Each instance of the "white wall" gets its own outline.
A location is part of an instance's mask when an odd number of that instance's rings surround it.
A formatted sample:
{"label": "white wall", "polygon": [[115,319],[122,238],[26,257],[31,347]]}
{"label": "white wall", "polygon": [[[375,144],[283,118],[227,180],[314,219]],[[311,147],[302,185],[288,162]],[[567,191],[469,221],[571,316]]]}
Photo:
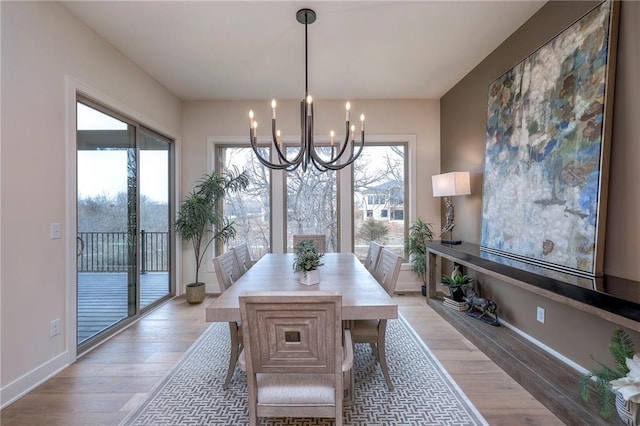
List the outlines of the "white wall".
{"label": "white wall", "polygon": [[[2,58],[1,64],[2,102],[1,161],[0,174],[2,211],[0,230],[2,237],[0,250],[1,314],[0,399],[3,405],[65,365],[74,349],[67,344],[68,332],[65,327],[59,336],[49,338],[49,324],[52,319],[59,318],[66,324],[67,314],[75,309],[67,299],[66,291],[75,278],[74,270],[66,265],[72,265],[75,257],[75,230],[64,226],[66,219],[75,215],[74,198],[66,199],[66,178],[75,176],[75,170],[66,153],[68,138],[65,132],[76,130],[66,128],[67,101],[65,83],[66,76],[119,105],[127,108],[126,112],[149,125],[156,125],[173,136],[179,136],[181,102],[134,64],[72,16],[60,4],[52,2],[1,2]],[[62,239],[50,240],[50,223],[63,223]]]}
{"label": "white wall", "polygon": [[[352,117],[359,117],[361,112],[365,114],[367,135],[413,134],[416,138],[416,214],[428,222],[434,222],[434,229],[440,229],[440,199],[434,199],[431,195],[431,175],[440,173],[440,159],[439,100],[352,100]],[[253,110],[259,123],[258,135],[270,134],[270,121],[271,117],[270,100],[249,101],[217,101],[187,102],[183,103],[182,128],[182,196],[192,189],[193,185],[203,173],[207,172],[207,137],[223,138],[246,138],[248,144],[249,125],[248,110]],[[332,127],[339,135],[344,122],[344,101],[323,101],[314,100],[315,128],[317,134],[329,132]],[[278,124],[284,137],[299,135],[299,101],[279,101],[278,106]],[[182,284],[193,281],[194,273],[193,252],[183,244],[183,263]],[[201,272],[200,280],[207,283],[207,292],[220,292],[214,272],[208,259]],[[419,279],[409,272],[402,271],[397,289],[419,291]],[[282,230],[274,230],[275,235]]]}

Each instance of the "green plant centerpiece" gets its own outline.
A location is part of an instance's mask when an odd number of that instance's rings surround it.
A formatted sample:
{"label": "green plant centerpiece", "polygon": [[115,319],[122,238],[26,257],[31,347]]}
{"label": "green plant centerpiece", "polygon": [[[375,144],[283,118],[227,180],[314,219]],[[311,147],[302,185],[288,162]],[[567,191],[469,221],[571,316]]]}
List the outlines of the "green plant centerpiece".
{"label": "green plant centerpiece", "polygon": [[319,283],[319,273],[318,268],[323,265],[320,260],[324,254],[318,252],[316,244],[312,241],[302,240],[294,246],[295,259],[293,265],[293,270],[300,275],[299,282],[307,285],[311,285]]}
{"label": "green plant centerpiece", "polygon": [[175,230],[184,240],[189,242],[193,250],[195,262],[195,281],[186,285],[187,302],[192,303],[201,303],[205,296],[205,283],[199,281],[199,270],[207,250],[213,241],[227,242],[236,235],[234,223],[223,216],[222,206],[220,202],[226,194],[240,191],[246,188],[249,182],[248,175],[244,172],[240,173],[237,169],[231,169],[222,175],[212,173],[203,175],[194,188],[186,197],[179,209],[175,225]]}
{"label": "green plant centerpiece", "polygon": [[627,333],[622,328],[617,328],[613,331],[608,348],[615,361],[615,367],[611,368],[601,362],[596,360],[600,367],[582,376],[580,383],[580,392],[584,401],[589,401],[591,394],[589,383],[594,380],[593,392],[597,395],[599,402],[600,414],[605,418],[609,418],[615,407],[615,394],[611,386],[611,381],[627,376],[629,370],[626,359],[634,357],[634,346],[633,342]]}
{"label": "green plant centerpiece", "polygon": [[406,251],[409,256],[412,271],[418,275],[422,280],[422,295],[426,296],[427,255],[427,241],[433,241],[433,235],[432,224],[424,222],[420,217],[416,221],[409,226],[409,234],[406,243]]}
{"label": "green plant centerpiece", "polygon": [[462,302],[464,298],[464,290],[467,285],[473,283],[474,279],[470,276],[465,274],[465,276],[456,269],[454,269],[454,273],[450,275],[442,275],[442,279],[441,284],[450,288],[451,296],[456,302]]}

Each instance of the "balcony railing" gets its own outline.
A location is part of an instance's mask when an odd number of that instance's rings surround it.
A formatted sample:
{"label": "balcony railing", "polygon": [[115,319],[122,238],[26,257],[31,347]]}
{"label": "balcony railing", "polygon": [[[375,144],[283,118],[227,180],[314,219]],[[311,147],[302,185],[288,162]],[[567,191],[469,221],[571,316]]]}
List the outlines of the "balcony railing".
{"label": "balcony railing", "polygon": [[[127,232],[79,232],[78,237],[78,272],[126,272],[131,262],[129,261],[128,238]],[[169,260],[168,245],[168,232],[151,232],[141,231],[141,273],[150,272],[167,272]]]}

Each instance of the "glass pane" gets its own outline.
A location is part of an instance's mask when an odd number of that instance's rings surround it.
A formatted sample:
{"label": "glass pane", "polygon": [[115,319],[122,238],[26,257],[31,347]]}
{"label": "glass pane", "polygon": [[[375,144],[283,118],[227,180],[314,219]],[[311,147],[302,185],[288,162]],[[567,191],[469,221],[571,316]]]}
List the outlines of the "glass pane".
{"label": "glass pane", "polygon": [[369,244],[372,240],[378,242],[399,255],[404,256],[404,244],[406,233],[404,195],[405,197],[406,153],[406,146],[401,144],[393,145],[366,145],[361,155],[354,164],[354,252],[359,259],[365,260]]}
{"label": "glass pane", "polygon": [[169,193],[170,189],[169,172],[169,156],[170,140],[143,129],[140,135],[139,143],[140,153],[139,179],[140,191],[140,238],[141,248],[140,305],[141,309],[166,296],[170,293],[169,271]]}
{"label": "glass pane", "polygon": [[[324,234],[326,238],[326,252],[338,252],[337,180],[335,171],[320,172],[311,165],[303,172],[301,167],[292,172],[287,172],[287,221],[286,225],[287,233],[287,252],[293,252],[292,235],[297,234]],[[330,158],[330,147],[316,147],[317,151],[325,158]],[[298,148],[289,148],[292,152]]]}
{"label": "glass pane", "polygon": [[[225,171],[234,167],[248,172],[250,184],[245,190],[225,196],[223,208],[225,216],[235,221],[236,237],[228,243],[224,250],[244,241],[248,244],[251,256],[254,261],[271,251],[270,204],[270,171],[257,160],[252,148],[240,147],[219,147],[219,154]],[[260,154],[265,158],[269,158],[269,148],[260,148]]]}
{"label": "glass pane", "polygon": [[77,240],[78,244],[77,273],[77,342],[80,344],[124,319],[135,314],[136,308],[137,250],[136,227],[136,166],[135,131],[134,127],[81,103],[77,103]]}

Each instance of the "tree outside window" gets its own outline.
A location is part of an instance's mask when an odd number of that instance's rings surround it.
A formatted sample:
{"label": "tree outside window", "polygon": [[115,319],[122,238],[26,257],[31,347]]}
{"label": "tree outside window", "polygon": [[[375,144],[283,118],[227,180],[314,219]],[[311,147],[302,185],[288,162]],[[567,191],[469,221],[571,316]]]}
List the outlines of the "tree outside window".
{"label": "tree outside window", "polygon": [[354,251],[360,259],[365,259],[370,241],[376,241],[400,255],[404,257],[404,243],[406,236],[406,224],[404,220],[407,166],[406,159],[406,144],[376,144],[366,145],[361,155],[354,164]]}

